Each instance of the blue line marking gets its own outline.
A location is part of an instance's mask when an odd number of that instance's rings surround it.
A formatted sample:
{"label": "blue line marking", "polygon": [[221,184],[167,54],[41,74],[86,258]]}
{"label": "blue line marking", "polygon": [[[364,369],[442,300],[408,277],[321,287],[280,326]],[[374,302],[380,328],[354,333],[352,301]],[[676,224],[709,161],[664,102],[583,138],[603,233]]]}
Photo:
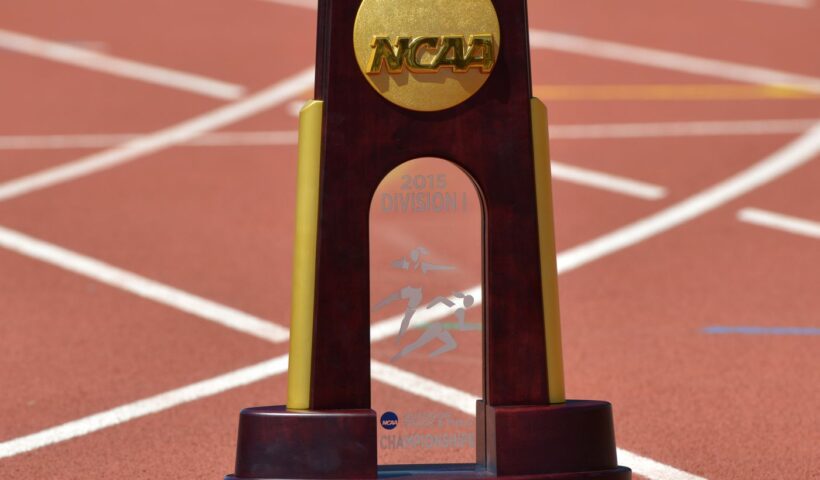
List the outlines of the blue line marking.
{"label": "blue line marking", "polygon": [[741,326],[731,327],[725,326],[711,326],[703,329],[706,334],[733,334],[756,335],[792,335],[807,336],[820,335],[820,328],[808,327],[773,327]]}

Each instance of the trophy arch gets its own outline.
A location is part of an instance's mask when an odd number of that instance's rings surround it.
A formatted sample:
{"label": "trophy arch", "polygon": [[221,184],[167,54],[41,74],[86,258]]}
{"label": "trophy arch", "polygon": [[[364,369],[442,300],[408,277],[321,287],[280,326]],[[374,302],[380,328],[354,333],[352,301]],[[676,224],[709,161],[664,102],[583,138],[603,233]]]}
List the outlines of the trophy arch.
{"label": "trophy arch", "polygon": [[[247,408],[240,415],[235,472],[225,479],[257,480],[319,478],[348,480],[420,474],[428,478],[500,478],[629,480],[631,472],[617,464],[611,405],[607,402],[565,399],[564,392],[546,107],[532,96],[526,0],[468,0],[492,15],[463,15],[458,3],[433,0],[319,0],[315,95],[301,111],[299,122],[299,156],[287,405]],[[476,462],[456,469],[431,465],[398,470],[377,466],[376,413],[371,409],[370,278],[369,218],[373,193],[386,174],[409,159],[427,156],[448,159],[470,174],[482,201],[483,398],[476,405]],[[437,75],[419,56],[402,54],[404,46],[458,45],[465,58],[446,56],[460,49],[447,47],[436,55],[455,76],[481,58],[467,54],[478,37],[485,42],[504,39],[492,52],[484,48],[481,82],[442,109],[423,103],[430,98],[423,90],[411,95],[409,104],[377,92],[357,59],[357,48],[383,47],[382,52],[399,71],[403,64]],[[380,8],[360,17],[361,5]],[[471,23],[458,31],[448,31],[464,21]],[[419,30],[406,32],[401,21]],[[428,15],[416,14],[423,5]]]}
{"label": "trophy arch", "polygon": [[401,379],[405,372],[415,373],[439,382],[449,383],[454,378],[458,379],[456,389],[482,397],[486,372],[482,291],[484,275],[485,209],[481,190],[467,170],[453,160],[437,157],[421,157],[402,162],[385,174],[373,192],[370,211],[370,254],[371,356],[378,364],[371,371],[371,407],[378,418],[377,439],[379,464],[470,463],[476,460],[476,421],[465,412],[418,397],[414,391],[401,391]]}

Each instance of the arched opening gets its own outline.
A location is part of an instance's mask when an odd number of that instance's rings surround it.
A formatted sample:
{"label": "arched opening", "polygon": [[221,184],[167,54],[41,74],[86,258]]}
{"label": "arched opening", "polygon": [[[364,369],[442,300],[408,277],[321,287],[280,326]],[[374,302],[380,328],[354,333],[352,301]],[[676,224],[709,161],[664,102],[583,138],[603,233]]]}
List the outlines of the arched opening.
{"label": "arched opening", "polygon": [[[379,465],[425,463],[474,463],[476,459],[476,427],[474,399],[482,396],[483,360],[482,344],[483,210],[481,198],[472,178],[452,162],[438,158],[418,158],[401,164],[385,176],[373,195],[370,212],[370,262],[371,352],[375,362],[372,369],[371,403],[379,421],[377,442]],[[452,390],[437,388],[439,383],[469,395],[453,394]]]}

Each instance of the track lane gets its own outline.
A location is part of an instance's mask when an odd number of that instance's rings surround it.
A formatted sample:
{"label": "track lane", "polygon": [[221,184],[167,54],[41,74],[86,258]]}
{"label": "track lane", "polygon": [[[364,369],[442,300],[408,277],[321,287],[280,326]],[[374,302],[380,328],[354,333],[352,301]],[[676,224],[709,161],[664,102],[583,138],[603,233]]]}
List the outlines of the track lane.
{"label": "track lane", "polygon": [[179,478],[209,478],[226,474],[233,470],[236,441],[236,429],[239,411],[249,406],[275,403],[284,398],[276,393],[284,390],[287,381],[283,375],[178,407],[163,413],[151,415],[80,438],[2,460],[3,471],[15,475],[31,475],[44,480],[78,480],[86,478],[91,474],[111,477],[154,478],[158,475]]}
{"label": "track lane", "polygon": [[4,88],[0,89],[0,102],[3,106],[4,115],[0,115],[0,133],[4,135],[18,135],[60,133],[112,132],[112,120],[122,131],[150,131],[209,110],[223,103],[222,101],[184,93],[132,80],[114,77],[44,60],[0,50],[0,68],[3,73]]}
{"label": "track lane", "polygon": [[204,76],[118,57],[84,46],[71,45],[64,42],[56,42],[5,29],[0,29],[0,48],[10,51],[111,75],[192,93],[223,100],[235,100],[245,93],[244,87]]}
{"label": "track lane", "polygon": [[87,150],[81,150],[77,151],[71,150],[49,151],[49,152],[25,150],[17,150],[13,151],[0,149],[0,184],[18,178],[40,171],[47,169],[72,160],[83,154],[87,153]]}
{"label": "track lane", "polygon": [[0,204],[0,223],[38,238],[102,260],[110,264],[217,301],[285,325],[289,322],[292,238],[295,171],[295,153],[292,147],[243,147],[214,149],[200,148],[172,149],[125,166]]}
{"label": "track lane", "polygon": [[[820,99],[811,98],[791,99],[726,100],[716,99],[698,101],[687,99],[658,101],[612,100],[561,100],[542,98],[547,105],[551,124],[577,124],[602,123],[722,120],[744,120],[780,118],[817,118],[817,113],[820,109]],[[624,85],[628,86],[655,85],[696,85],[711,84],[728,86],[737,85],[744,89],[747,85],[711,77],[666,70],[562,52],[533,48],[531,52],[534,85],[550,85]]]}
{"label": "track lane", "polygon": [[[810,478],[809,470],[816,453],[811,451],[811,425],[817,425],[816,411],[805,408],[805,399],[817,397],[818,380],[811,337],[734,338],[704,335],[702,329],[711,325],[813,325],[815,318],[806,312],[818,311],[816,296],[806,286],[820,281],[812,266],[818,251],[801,239],[783,240],[782,235],[752,234],[746,226],[733,222],[737,201],[675,232],[652,239],[637,249],[624,251],[561,279],[567,366],[568,390],[579,396],[589,396],[605,390],[616,407],[616,423],[622,447],[712,478],[765,478],[767,469],[776,464],[782,478]],[[608,377],[604,370],[615,361],[620,375]],[[796,461],[781,462],[786,455]]]}
{"label": "track lane", "polygon": [[[275,8],[257,1],[205,0],[194,2],[165,2],[161,0],[147,0],[137,3],[114,3],[103,0],[81,0],[70,4],[56,0],[11,0],[0,6],[1,27],[59,42],[93,42],[103,47],[107,53],[147,63],[204,75],[247,87],[252,91],[265,86],[268,80],[286,76],[294,69],[312,62],[315,57],[315,14],[309,11]],[[279,62],[270,53],[282,51]]]}
{"label": "track lane", "polygon": [[[711,112],[707,115],[718,115],[724,113],[724,111],[720,109],[714,109],[710,107]],[[648,119],[654,119],[651,112],[648,109],[646,114]],[[585,370],[590,367],[586,366],[581,366],[580,368],[575,370],[580,370],[587,371]],[[753,111],[759,113],[761,112],[766,113],[766,110],[755,110]],[[683,108],[680,110],[685,113],[690,111]],[[691,110],[694,112],[700,114],[700,110]],[[792,107],[782,107],[785,111]],[[231,422],[231,428],[233,428],[233,424]],[[208,472],[208,474],[212,474],[214,472]],[[693,118],[691,117],[684,117],[687,118]],[[704,107],[703,110],[707,110]],[[555,111],[553,108],[553,114]],[[553,118],[553,122],[556,120]],[[723,118],[721,117],[715,117],[718,118]],[[586,363],[583,364],[586,365]],[[776,107],[779,108],[781,107]],[[697,118],[699,117],[694,117]],[[586,120],[589,118],[585,119]],[[187,462],[190,463],[192,462]]]}
{"label": "track lane", "polygon": [[6,420],[0,423],[0,442],[127,402],[134,398],[161,391],[265,358],[277,351],[284,353],[286,346],[273,347],[267,342],[249,340],[242,334],[203,322],[199,319],[110,288],[5,250],[0,250],[0,264],[4,273],[0,278],[0,291],[4,292],[0,315],[0,332],[4,353],[0,358],[4,389],[0,387],[0,416]]}

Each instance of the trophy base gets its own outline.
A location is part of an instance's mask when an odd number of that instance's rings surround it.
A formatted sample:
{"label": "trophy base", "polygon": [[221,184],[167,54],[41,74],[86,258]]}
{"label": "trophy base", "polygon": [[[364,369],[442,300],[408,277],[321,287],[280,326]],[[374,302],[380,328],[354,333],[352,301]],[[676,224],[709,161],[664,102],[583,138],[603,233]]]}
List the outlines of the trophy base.
{"label": "trophy base", "polygon": [[393,479],[401,477],[408,477],[407,480],[493,480],[497,479],[520,480],[631,480],[631,470],[623,467],[602,471],[526,475],[514,476],[500,476],[475,464],[448,464],[446,465],[392,465],[379,467],[378,476],[382,479]]}
{"label": "trophy base", "polygon": [[[481,468],[474,464],[445,464],[443,465],[399,465],[379,466],[377,474],[377,479],[397,479],[404,477],[408,480],[513,480],[631,480],[631,470],[624,467],[600,471],[549,474],[527,475],[508,477],[498,476]],[[289,480],[278,478],[257,478],[239,477],[232,475],[227,475],[224,480]]]}
{"label": "trophy base", "polygon": [[414,480],[469,480],[473,479],[560,480],[631,480],[631,470],[617,465],[611,406],[608,402],[571,400],[563,404],[536,406],[490,406],[479,400],[477,404],[477,463],[440,465],[393,465],[377,467],[376,414],[373,410],[289,411],[283,406],[250,408],[241,411],[235,473],[226,476],[224,480],[284,480],[301,479],[366,480],[410,477]]}
{"label": "trophy base", "polygon": [[376,413],[370,409],[315,411],[289,410],[284,406],[245,408],[240,414],[235,473],[224,478],[232,480],[281,479],[356,479],[377,478]]}
{"label": "trophy base", "polygon": [[477,418],[478,462],[499,477],[534,476],[561,479],[611,478],[618,479],[631,477],[630,470],[618,466],[611,404],[603,401],[571,400],[561,404],[527,406],[491,406],[480,400],[477,403]]}

